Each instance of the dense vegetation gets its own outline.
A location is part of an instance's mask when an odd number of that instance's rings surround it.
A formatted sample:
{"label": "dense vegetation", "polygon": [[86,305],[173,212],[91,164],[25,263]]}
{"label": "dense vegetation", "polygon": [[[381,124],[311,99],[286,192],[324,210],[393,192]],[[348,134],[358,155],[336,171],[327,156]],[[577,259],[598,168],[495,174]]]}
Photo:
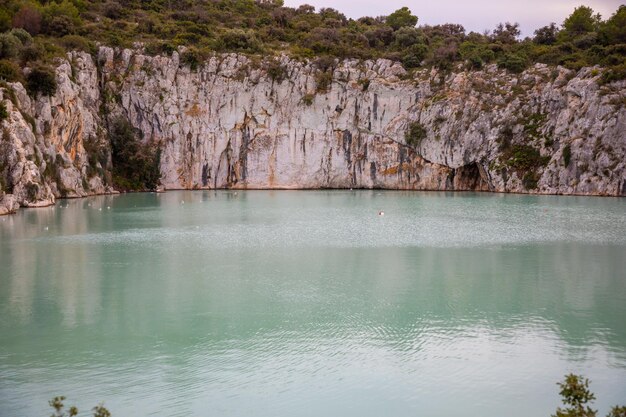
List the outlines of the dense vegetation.
{"label": "dense vegetation", "polygon": [[114,162],[112,175],[115,188],[122,191],[139,190],[153,190],[157,188],[160,175],[159,171],[160,151],[157,145],[153,143],[144,143],[138,139],[139,133],[135,130],[127,119],[119,117],[112,122],[109,130],[112,158]]}
{"label": "dense vegetation", "polygon": [[337,10],[325,7],[316,12],[312,6],[304,5],[297,8],[284,7],[280,0],[4,0],[0,10],[0,78],[14,80],[23,79],[22,67],[36,68],[37,72],[26,81],[32,93],[51,94],[54,89],[47,78],[45,65],[68,49],[81,49],[93,51],[97,42],[113,46],[129,46],[141,41],[149,54],[169,53],[182,45],[191,47],[184,57],[184,62],[194,67],[209,53],[233,51],[251,54],[287,53],[296,58],[327,56],[339,58],[388,58],[401,61],[407,69],[432,65],[446,70],[456,63],[464,63],[468,68],[477,69],[489,62],[514,72],[519,72],[534,62],[562,65],[574,69],[592,65],[601,65],[609,69],[603,76],[603,82],[626,78],[626,6],[622,6],[605,21],[589,7],[580,6],[558,27],[554,22],[535,31],[534,37],[521,39],[518,24],[502,23],[489,33],[467,33],[461,25],[455,24],[416,27],[418,19],[406,6],[387,16],[349,19]]}

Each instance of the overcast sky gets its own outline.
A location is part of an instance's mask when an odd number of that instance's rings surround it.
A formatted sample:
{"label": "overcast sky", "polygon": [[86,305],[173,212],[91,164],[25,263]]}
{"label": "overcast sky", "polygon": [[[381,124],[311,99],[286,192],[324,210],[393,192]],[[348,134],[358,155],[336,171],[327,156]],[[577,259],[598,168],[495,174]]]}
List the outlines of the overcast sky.
{"label": "overcast sky", "polygon": [[347,16],[355,19],[364,16],[375,16],[386,15],[403,6],[409,7],[415,15],[419,17],[418,25],[425,24],[458,23],[463,25],[467,31],[481,32],[486,29],[492,30],[498,23],[507,21],[520,23],[523,36],[531,36],[535,29],[553,22],[560,24],[576,7],[582,4],[592,7],[595,11],[600,13],[604,19],[609,18],[620,5],[626,3],[626,0],[427,0],[289,0],[285,0],[285,5],[295,7],[305,3],[315,6],[318,10],[322,7],[331,7],[339,10]]}

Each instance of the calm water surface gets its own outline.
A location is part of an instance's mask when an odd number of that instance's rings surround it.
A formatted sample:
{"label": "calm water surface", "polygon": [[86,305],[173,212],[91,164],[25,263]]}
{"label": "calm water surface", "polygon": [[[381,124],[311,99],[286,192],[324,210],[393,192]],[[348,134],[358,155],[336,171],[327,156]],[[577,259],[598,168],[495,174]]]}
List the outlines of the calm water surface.
{"label": "calm water surface", "polygon": [[430,193],[322,191],[318,192],[182,192],[101,197],[61,202],[54,208],[22,210],[15,216],[0,218],[0,416],[48,416],[47,399],[62,394],[84,411],[103,400],[114,416],[416,416],[547,417],[559,405],[557,382],[567,372],[583,373],[590,378],[603,416],[614,403],[626,403],[626,199]]}

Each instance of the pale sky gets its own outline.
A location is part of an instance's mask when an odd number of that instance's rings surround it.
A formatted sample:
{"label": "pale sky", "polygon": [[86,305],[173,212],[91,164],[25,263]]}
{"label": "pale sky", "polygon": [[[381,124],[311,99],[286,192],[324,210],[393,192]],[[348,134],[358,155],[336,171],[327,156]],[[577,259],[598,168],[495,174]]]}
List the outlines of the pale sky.
{"label": "pale sky", "polygon": [[560,25],[565,18],[578,6],[583,4],[592,8],[605,19],[611,16],[621,4],[625,4],[626,0],[522,0],[518,1],[504,0],[285,0],[285,6],[296,7],[304,3],[314,5],[318,11],[320,7],[332,7],[352,18],[386,15],[403,6],[409,7],[415,15],[419,17],[418,25],[426,24],[457,23],[462,24],[468,32],[472,31],[481,32],[486,29],[492,30],[498,23],[507,21],[520,23],[523,36],[532,36],[534,30],[551,22],[555,22]]}

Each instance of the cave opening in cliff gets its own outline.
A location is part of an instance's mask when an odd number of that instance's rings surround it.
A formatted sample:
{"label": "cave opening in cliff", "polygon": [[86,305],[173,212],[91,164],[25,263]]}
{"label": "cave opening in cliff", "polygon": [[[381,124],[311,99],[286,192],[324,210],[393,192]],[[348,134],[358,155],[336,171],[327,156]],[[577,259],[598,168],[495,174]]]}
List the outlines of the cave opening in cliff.
{"label": "cave opening in cliff", "polygon": [[481,167],[475,162],[471,163],[452,170],[448,179],[450,189],[458,191],[489,191],[489,184],[486,177],[486,173],[482,172]]}

